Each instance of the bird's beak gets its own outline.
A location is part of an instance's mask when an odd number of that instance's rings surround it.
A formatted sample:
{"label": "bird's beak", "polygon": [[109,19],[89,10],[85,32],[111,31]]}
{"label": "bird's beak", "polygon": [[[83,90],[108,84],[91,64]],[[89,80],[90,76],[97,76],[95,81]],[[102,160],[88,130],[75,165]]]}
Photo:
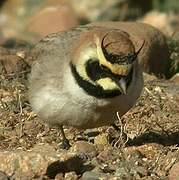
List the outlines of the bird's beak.
{"label": "bird's beak", "polygon": [[120,89],[121,93],[125,95],[127,93],[127,89],[126,86],[127,88],[126,81],[123,77],[117,82],[117,84]]}

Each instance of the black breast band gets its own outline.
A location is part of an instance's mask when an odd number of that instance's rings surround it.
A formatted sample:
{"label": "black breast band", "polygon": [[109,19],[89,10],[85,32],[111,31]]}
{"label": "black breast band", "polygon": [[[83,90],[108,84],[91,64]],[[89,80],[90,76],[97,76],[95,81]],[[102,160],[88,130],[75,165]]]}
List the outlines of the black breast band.
{"label": "black breast band", "polygon": [[100,98],[110,98],[118,96],[121,94],[120,90],[104,90],[101,86],[97,85],[95,85],[91,83],[86,80],[83,79],[76,70],[75,66],[71,64],[70,64],[72,72],[76,81],[81,88],[83,88],[84,91],[88,94],[95,97]]}

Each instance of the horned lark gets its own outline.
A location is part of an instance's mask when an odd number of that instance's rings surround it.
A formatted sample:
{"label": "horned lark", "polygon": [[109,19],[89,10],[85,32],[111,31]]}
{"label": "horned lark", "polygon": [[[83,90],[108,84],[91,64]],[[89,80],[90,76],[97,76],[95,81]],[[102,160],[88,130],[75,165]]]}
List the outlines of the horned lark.
{"label": "horned lark", "polygon": [[34,61],[31,72],[29,92],[29,100],[34,111],[46,122],[51,126],[60,128],[64,137],[65,138],[62,126],[65,125],[83,129],[94,128],[101,126],[113,124],[117,119],[116,112],[121,116],[127,112],[135,103],[141,93],[143,85],[143,81],[142,72],[138,63],[138,55],[143,49],[145,42],[144,38],[138,43],[139,45],[137,49],[131,40],[132,36],[128,32],[117,28],[94,26],[87,25],[72,29],[68,31],[49,35],[38,43],[34,48],[31,53],[32,58]]}

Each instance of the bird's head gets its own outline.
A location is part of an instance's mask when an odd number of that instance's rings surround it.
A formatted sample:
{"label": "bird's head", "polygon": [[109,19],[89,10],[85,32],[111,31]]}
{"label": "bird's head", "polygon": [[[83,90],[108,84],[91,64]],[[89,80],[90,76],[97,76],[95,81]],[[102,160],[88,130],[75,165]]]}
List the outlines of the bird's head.
{"label": "bird's head", "polygon": [[113,97],[118,95],[127,93],[127,89],[132,79],[133,73],[132,73],[137,57],[141,50],[144,44],[144,40],[141,44],[140,48],[136,51],[133,43],[130,39],[128,33],[118,30],[107,30],[105,31],[96,31],[86,32],[84,35],[76,44],[71,57],[71,66],[73,74],[78,84],[89,94],[100,98]]}

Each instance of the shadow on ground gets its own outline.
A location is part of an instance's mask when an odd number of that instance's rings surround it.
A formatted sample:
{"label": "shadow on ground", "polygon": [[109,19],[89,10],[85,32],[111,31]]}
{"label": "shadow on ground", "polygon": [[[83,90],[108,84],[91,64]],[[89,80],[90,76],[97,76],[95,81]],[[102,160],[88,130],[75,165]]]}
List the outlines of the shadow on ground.
{"label": "shadow on ground", "polygon": [[84,160],[81,158],[77,156],[76,156],[74,157],[73,157],[65,161],[56,161],[49,165],[46,172],[46,175],[50,178],[54,179],[57,174],[61,173],[65,174],[65,173],[73,171],[76,172],[77,175],[82,174],[86,171],[89,171],[93,169],[94,167],[92,165],[88,165],[84,164]]}
{"label": "shadow on ground", "polygon": [[127,144],[127,146],[137,146],[148,143],[156,143],[161,144],[165,146],[175,145],[177,144],[178,146],[179,142],[179,131],[171,133],[164,132],[166,133],[161,134],[154,132],[150,131],[150,132],[145,133],[137,137],[132,140],[130,139]]}

